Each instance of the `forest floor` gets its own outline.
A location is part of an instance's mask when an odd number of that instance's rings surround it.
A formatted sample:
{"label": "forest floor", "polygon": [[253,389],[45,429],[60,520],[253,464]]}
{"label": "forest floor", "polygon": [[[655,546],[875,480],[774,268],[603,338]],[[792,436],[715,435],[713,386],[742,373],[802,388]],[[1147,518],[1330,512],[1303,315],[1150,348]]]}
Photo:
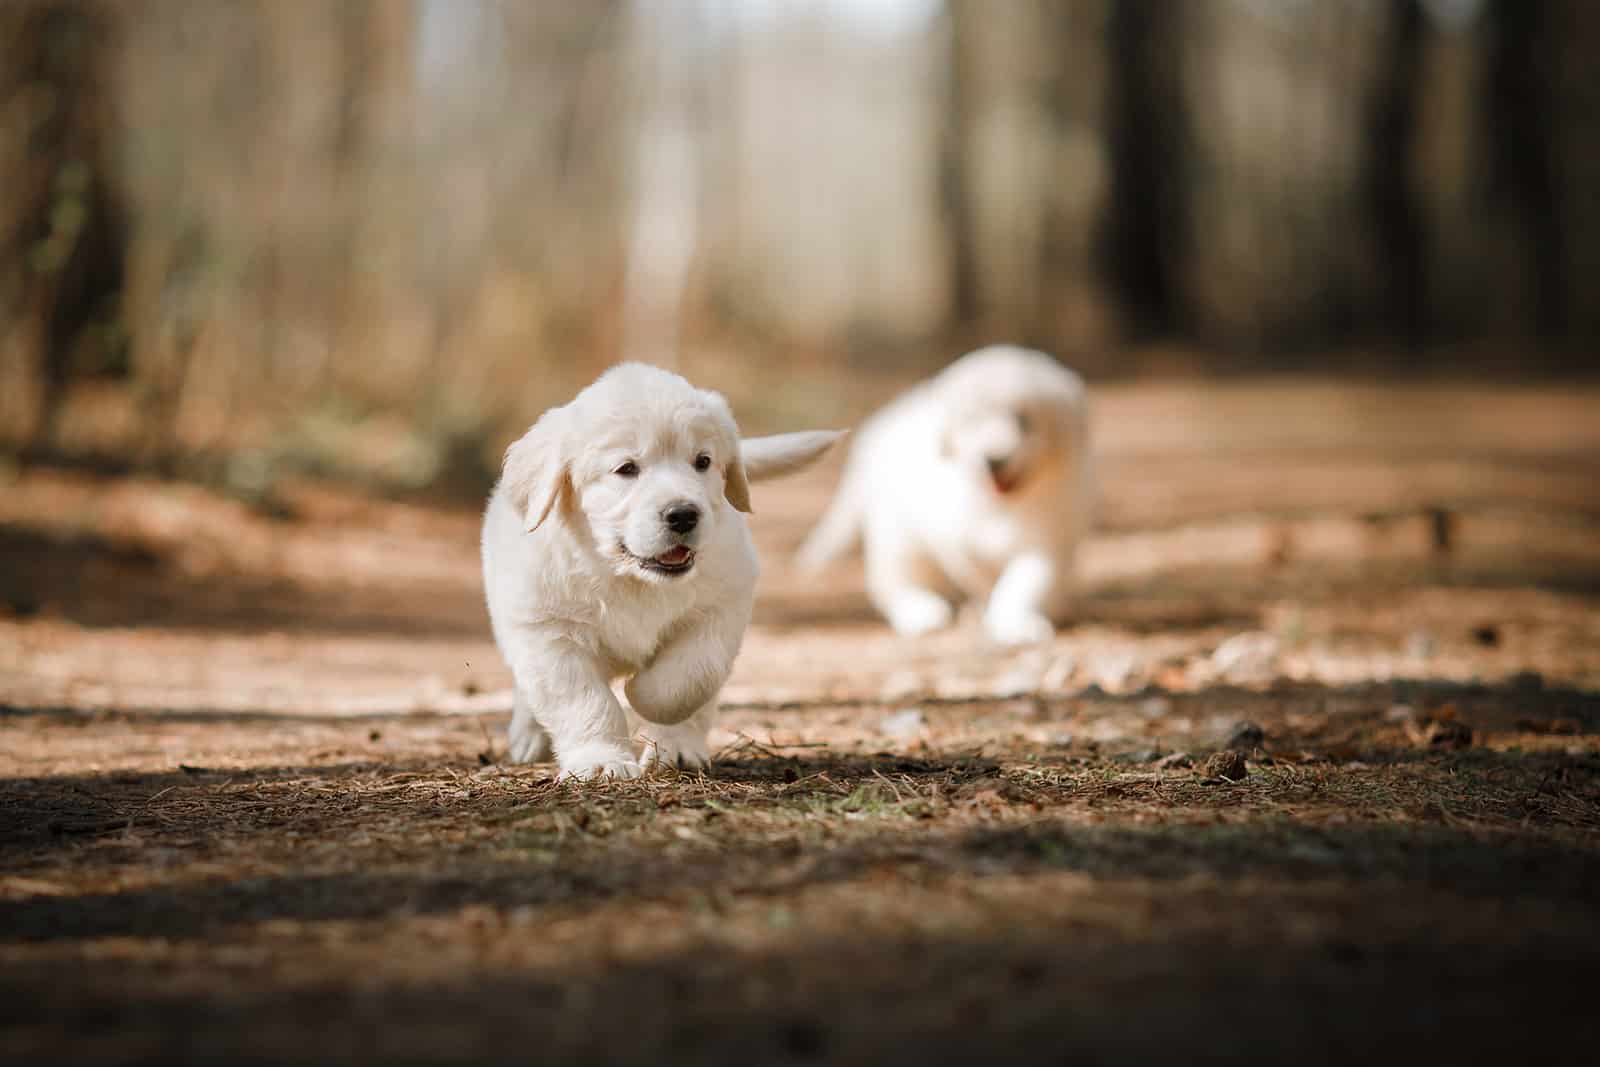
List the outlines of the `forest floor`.
{"label": "forest floor", "polygon": [[871,615],[853,562],[819,584],[790,574],[784,560],[824,504],[839,464],[759,488],[753,522],[766,564],[756,619],[728,688],[713,770],[604,785],[555,783],[552,768],[503,763],[510,693],[481,608],[475,513],[386,500],[313,482],[284,484],[273,516],[196,486],[37,467],[11,468],[0,493],[0,1057],[12,1063],[283,1059],[678,1062],[1043,1060],[1081,1062],[1581,1062],[1600,1053],[1600,594],[1600,389],[1247,382],[1106,387],[1097,399],[1104,519],[1085,555],[1081,609],[1052,644],[1014,651],[988,646],[972,623],[920,642],[897,639]]}

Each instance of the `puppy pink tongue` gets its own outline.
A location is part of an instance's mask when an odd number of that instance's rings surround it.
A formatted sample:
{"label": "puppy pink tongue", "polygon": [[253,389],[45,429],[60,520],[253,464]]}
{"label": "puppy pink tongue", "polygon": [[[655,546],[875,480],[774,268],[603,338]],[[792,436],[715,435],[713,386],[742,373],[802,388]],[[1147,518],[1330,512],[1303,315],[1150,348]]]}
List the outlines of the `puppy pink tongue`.
{"label": "puppy pink tongue", "polygon": [[658,561],[670,566],[675,566],[686,563],[693,551],[686,546],[679,545],[672,548],[658,556]]}

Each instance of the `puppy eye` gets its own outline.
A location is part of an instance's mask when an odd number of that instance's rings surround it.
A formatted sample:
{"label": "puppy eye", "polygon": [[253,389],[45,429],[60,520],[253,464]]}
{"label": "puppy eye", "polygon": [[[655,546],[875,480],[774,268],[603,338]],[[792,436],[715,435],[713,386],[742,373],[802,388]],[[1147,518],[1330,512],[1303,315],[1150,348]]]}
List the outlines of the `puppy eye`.
{"label": "puppy eye", "polygon": [[635,461],[629,460],[623,463],[614,469],[612,473],[627,478],[631,478],[639,475],[639,467]]}
{"label": "puppy eye", "polygon": [[1017,426],[1019,431],[1024,434],[1028,433],[1031,427],[1031,418],[1026,412],[1018,412],[1015,417]]}
{"label": "puppy eye", "polygon": [[707,453],[701,453],[694,459],[694,470],[702,472],[706,471],[712,466],[712,459]]}

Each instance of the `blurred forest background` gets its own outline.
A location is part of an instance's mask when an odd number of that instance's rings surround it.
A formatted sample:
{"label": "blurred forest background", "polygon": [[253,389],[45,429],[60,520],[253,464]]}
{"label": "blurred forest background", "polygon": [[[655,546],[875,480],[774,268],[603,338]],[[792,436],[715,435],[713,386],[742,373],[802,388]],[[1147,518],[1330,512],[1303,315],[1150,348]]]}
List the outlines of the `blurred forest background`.
{"label": "blurred forest background", "polygon": [[1600,6],[1585,0],[71,0],[2,0],[0,21],[0,445],[14,454],[190,469],[247,489],[292,466],[402,487],[448,482],[481,487],[509,436],[618,357],[654,359],[725,389],[754,428],[851,417],[888,381],[935,368],[975,343],[1010,339],[1047,348],[1097,378],[1159,373],[1311,372],[1550,375],[1592,372],[1600,319]]}

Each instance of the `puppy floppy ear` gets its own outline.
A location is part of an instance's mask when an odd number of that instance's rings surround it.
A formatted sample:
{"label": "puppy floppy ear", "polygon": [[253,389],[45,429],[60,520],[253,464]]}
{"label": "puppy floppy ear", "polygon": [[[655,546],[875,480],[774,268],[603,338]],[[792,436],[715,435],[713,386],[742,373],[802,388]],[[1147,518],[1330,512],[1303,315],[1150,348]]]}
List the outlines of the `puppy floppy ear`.
{"label": "puppy floppy ear", "polygon": [[569,466],[564,447],[565,419],[563,409],[557,408],[543,414],[523,437],[512,443],[505,453],[501,482],[514,506],[524,514],[525,529],[529,532],[536,530],[556,507],[562,494],[570,488]]}
{"label": "puppy floppy ear", "polygon": [[736,453],[727,466],[725,481],[725,496],[735,509],[747,514],[752,512],[750,497],[749,481],[744,463],[741,457]]}
{"label": "puppy floppy ear", "polygon": [[740,435],[731,407],[721,394],[711,390],[700,390],[700,397],[717,426],[716,433],[722,447],[729,448],[729,457],[725,471],[724,496],[738,512],[751,513],[749,478],[740,442]]}

